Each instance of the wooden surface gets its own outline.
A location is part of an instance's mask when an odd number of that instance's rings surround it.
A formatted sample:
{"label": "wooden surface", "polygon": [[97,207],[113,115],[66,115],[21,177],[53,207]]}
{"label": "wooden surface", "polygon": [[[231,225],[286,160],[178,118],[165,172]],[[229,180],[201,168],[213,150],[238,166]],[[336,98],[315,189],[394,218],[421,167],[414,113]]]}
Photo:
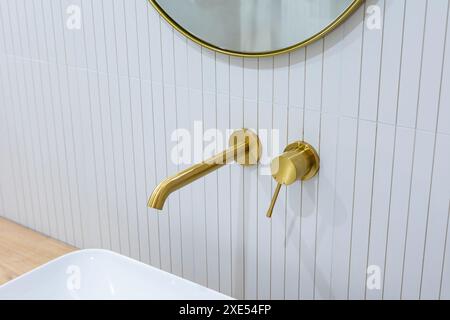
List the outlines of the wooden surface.
{"label": "wooden surface", "polygon": [[6,219],[0,218],[0,285],[49,261],[60,256],[77,249],[70,246],[12,222]]}

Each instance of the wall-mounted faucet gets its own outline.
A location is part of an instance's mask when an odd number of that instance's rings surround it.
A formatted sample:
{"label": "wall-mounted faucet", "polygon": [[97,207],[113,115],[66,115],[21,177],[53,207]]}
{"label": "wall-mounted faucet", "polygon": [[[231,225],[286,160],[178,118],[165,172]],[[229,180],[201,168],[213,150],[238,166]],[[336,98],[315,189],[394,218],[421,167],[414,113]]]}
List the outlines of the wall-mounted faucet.
{"label": "wall-mounted faucet", "polygon": [[167,198],[171,193],[191,183],[233,161],[245,166],[255,165],[258,163],[262,153],[261,144],[257,134],[247,129],[242,129],[234,132],[231,136],[229,142],[229,149],[222,152],[203,162],[186,169],[163,181],[155,188],[148,202],[148,207],[160,210],[162,209]]}
{"label": "wall-mounted faucet", "polygon": [[271,218],[276,201],[282,185],[290,185],[297,180],[301,180],[303,181],[311,179],[318,173],[320,166],[320,159],[318,154],[312,146],[305,142],[301,141],[297,141],[287,146],[282,155],[274,159],[271,164],[271,169],[272,175],[277,182],[278,183],[276,188],[267,213],[267,217]]}

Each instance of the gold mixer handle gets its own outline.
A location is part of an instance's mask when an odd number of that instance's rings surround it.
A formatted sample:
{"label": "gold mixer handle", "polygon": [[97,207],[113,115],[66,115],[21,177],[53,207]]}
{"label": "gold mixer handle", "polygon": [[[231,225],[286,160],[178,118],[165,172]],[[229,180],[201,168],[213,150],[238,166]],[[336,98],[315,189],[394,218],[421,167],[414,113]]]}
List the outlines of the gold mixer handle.
{"label": "gold mixer handle", "polygon": [[268,210],[266,216],[269,218],[273,217],[272,216],[274,207],[279,194],[280,190],[282,186],[283,185],[278,183],[276,188]]}
{"label": "gold mixer handle", "polygon": [[288,145],[285,149],[283,154],[272,161],[271,168],[272,175],[278,184],[276,188],[268,210],[266,215],[268,218],[272,218],[273,211],[282,185],[290,185],[297,181],[305,181],[314,177],[319,170],[320,164],[320,160],[319,156],[313,147],[304,141],[298,141]]}

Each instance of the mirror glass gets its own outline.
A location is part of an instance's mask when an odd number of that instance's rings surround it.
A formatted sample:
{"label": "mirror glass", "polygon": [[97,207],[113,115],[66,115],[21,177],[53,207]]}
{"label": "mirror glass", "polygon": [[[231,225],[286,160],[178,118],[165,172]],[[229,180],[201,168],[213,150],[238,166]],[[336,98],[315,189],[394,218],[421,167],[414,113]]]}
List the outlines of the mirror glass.
{"label": "mirror glass", "polygon": [[360,0],[209,0],[151,0],[156,7],[172,22],[176,23],[179,28],[215,48],[237,53],[252,54],[265,53],[283,50],[297,45],[320,33],[347,12],[355,2],[359,4]]}

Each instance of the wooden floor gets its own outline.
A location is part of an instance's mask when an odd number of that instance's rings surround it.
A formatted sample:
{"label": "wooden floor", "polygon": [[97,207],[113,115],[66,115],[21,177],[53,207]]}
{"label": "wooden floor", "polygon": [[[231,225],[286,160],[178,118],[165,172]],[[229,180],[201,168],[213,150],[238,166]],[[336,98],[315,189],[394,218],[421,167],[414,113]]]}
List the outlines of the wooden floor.
{"label": "wooden floor", "polygon": [[53,259],[70,252],[77,249],[68,245],[26,228],[0,217],[0,285]]}

